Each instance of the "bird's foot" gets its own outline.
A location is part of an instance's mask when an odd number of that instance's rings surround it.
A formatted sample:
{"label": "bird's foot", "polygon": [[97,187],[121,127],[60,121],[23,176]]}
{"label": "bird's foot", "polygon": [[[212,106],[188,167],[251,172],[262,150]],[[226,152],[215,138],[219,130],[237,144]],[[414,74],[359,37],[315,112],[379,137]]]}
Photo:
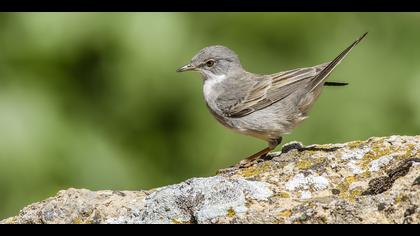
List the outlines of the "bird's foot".
{"label": "bird's foot", "polygon": [[233,171],[250,167],[254,165],[257,161],[258,160],[254,160],[250,161],[246,159],[244,160],[243,160],[238,163],[227,168],[222,169],[218,170],[217,174],[225,174]]}
{"label": "bird's foot", "polygon": [[270,151],[274,149],[274,147],[270,146],[254,154],[239,162],[239,163],[228,168],[222,169],[217,172],[217,174],[222,174],[231,172],[235,170],[247,168],[252,166],[259,161],[264,161],[267,155]]}
{"label": "bird's foot", "polygon": [[267,154],[263,154],[263,155],[256,157],[252,158],[248,158],[243,160],[238,163],[227,168],[222,169],[217,172],[217,174],[222,174],[232,172],[232,171],[241,169],[248,168],[258,163],[266,160]]}
{"label": "bird's foot", "polygon": [[216,174],[218,175],[221,174],[225,174],[230,173],[238,169],[234,166],[230,166],[232,167],[225,168],[218,170]]}

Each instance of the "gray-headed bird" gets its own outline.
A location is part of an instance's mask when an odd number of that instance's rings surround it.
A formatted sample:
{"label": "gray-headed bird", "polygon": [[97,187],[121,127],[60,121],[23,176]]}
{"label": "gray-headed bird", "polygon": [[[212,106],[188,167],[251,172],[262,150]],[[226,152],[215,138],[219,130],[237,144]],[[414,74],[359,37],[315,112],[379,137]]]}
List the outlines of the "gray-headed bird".
{"label": "gray-headed bird", "polygon": [[320,94],[323,86],[339,86],[347,83],[325,82],[329,75],[333,70],[366,35],[365,33],[330,62],[311,67],[295,69],[268,75],[260,75],[246,71],[242,66],[236,53],[226,47],[218,45],[204,48],[193,57],[190,63],[178,69],[177,72],[192,71],[198,71],[203,79],[203,90],[205,101],[209,110],[218,121],[226,127],[237,132],[264,140],[268,142],[268,147],[241,161],[238,167],[244,167],[254,160],[267,154],[281,143],[283,135],[290,133],[293,129],[308,117],[308,112]]}

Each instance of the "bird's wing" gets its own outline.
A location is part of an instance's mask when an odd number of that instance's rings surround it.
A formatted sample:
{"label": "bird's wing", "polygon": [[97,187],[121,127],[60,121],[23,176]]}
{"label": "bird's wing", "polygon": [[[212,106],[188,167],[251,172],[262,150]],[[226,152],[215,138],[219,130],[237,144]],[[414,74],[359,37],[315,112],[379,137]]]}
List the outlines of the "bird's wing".
{"label": "bird's wing", "polygon": [[264,108],[288,96],[299,88],[303,86],[308,79],[314,78],[317,74],[323,68],[327,66],[327,64],[323,64],[315,67],[301,68],[282,72],[268,76],[263,76],[259,78],[256,78],[254,83],[241,99],[231,106],[227,107],[223,110],[225,116],[235,118],[242,117]]}
{"label": "bird's wing", "polygon": [[314,91],[326,82],[325,80],[331,72],[348,54],[366,35],[366,33],[358,39],[341,53],[332,61],[313,67],[296,69],[278,73],[270,76],[262,76],[256,80],[253,86],[247,91],[245,96],[233,105],[223,109],[225,116],[235,118],[243,117],[268,106],[285,98],[300,88],[305,88],[310,93]]}

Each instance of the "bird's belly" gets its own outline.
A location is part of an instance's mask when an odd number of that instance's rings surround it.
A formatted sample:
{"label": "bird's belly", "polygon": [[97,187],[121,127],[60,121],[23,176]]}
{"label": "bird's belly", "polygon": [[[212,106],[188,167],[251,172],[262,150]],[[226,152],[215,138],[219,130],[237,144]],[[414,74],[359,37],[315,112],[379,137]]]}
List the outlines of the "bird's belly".
{"label": "bird's belly", "polygon": [[[276,139],[282,136],[282,135],[290,133],[293,129],[305,119],[302,115],[295,112],[284,112],[284,108],[281,103],[278,103],[261,110],[252,113],[246,116],[238,118],[234,118],[226,117],[215,111],[217,109],[212,109],[211,104],[207,104],[210,111],[219,123],[234,131],[261,139],[265,140]],[[283,114],[289,114],[286,116]]]}
{"label": "bird's belly", "polygon": [[289,132],[286,128],[287,126],[284,124],[289,123],[285,120],[282,120],[280,115],[276,114],[269,115],[261,110],[262,111],[257,111],[246,116],[238,118],[232,118],[224,116],[220,113],[211,108],[209,104],[206,104],[209,110],[219,123],[228,128],[238,133],[258,138],[263,140],[268,141],[272,139],[276,139]]}

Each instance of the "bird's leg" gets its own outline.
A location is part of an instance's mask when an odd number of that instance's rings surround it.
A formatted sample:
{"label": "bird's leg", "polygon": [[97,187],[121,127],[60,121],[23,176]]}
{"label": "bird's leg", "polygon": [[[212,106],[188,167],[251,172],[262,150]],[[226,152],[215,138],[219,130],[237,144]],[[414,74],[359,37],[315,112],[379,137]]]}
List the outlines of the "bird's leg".
{"label": "bird's leg", "polygon": [[[282,141],[282,137],[277,138],[279,139],[274,139],[269,142],[269,147],[273,148],[271,149],[273,150],[279,145],[280,145]],[[260,157],[260,158],[264,158],[266,157],[268,153],[265,154]]]}
{"label": "bird's leg", "polygon": [[217,172],[219,174],[226,173],[236,169],[245,168],[251,166],[253,162],[254,161],[258,159],[262,156],[264,156],[274,148],[270,147],[268,147],[250,156],[236,164],[228,168],[222,169]]}
{"label": "bird's leg", "polygon": [[277,139],[270,140],[269,143],[268,147],[248,157],[240,162],[238,167],[240,168],[244,168],[249,167],[252,163],[252,162],[261,158],[265,158],[268,153],[276,148],[282,141],[282,137],[281,137]]}
{"label": "bird's leg", "polygon": [[270,147],[268,147],[248,157],[242,161],[240,162],[251,162],[260,158],[261,157],[267,156],[265,155],[272,150],[274,149]]}
{"label": "bird's leg", "polygon": [[226,173],[236,169],[245,168],[246,168],[252,165],[253,162],[258,159],[262,156],[264,156],[269,152],[275,148],[269,147],[266,148],[250,156],[236,164],[228,168],[219,170],[217,173],[219,174],[224,173]]}
{"label": "bird's leg", "polygon": [[243,160],[239,163],[235,165],[228,168],[219,170],[217,173],[220,174],[231,172],[233,170],[241,168],[245,168],[251,166],[254,161],[266,156],[270,151],[275,149],[281,142],[282,141],[282,137],[281,137],[277,139],[270,140],[269,143],[268,147],[250,156]]}

